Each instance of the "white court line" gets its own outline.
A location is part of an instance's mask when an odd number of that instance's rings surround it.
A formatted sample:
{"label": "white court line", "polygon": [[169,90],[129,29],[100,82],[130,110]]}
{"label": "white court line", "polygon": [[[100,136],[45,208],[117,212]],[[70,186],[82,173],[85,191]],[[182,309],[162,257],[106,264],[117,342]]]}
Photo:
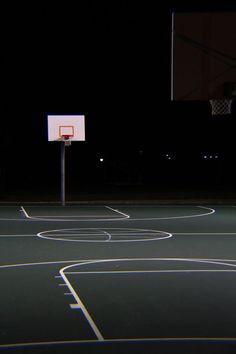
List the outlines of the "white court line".
{"label": "white court line", "polygon": [[70,291],[75,301],[75,304],[71,304],[72,309],[73,308],[80,309],[84,315],[91,328],[96,336],[98,340],[102,341],[104,338],[101,333],[91,316],[88,311],[84,305],[82,301],[67,278],[64,274],[62,269],[61,271],[60,269],[60,274],[65,283]]}
{"label": "white court line", "polygon": [[[218,264],[216,263],[217,261],[219,265],[224,265],[224,263],[229,266],[236,267],[236,263],[235,265],[231,264],[236,262],[236,259],[223,259],[213,258],[209,259],[193,258],[124,258],[114,258],[112,259],[86,259],[66,260],[46,261],[34,262],[22,263],[6,264],[0,265],[0,269],[6,269],[26,267],[43,266],[57,265],[64,264],[73,263],[72,265],[76,264],[80,265],[81,264],[85,264],[105,262],[126,261],[148,261],[146,260],[153,261],[172,261],[207,262],[211,262],[214,264]],[[226,263],[224,262],[232,262],[233,263]],[[60,276],[56,276],[60,278],[62,277]]]}
{"label": "white court line", "polygon": [[131,218],[130,217],[129,215],[122,212],[117,209],[111,208],[113,207],[105,206],[107,208],[113,211],[122,215],[127,218]]}
{"label": "white court line", "polygon": [[[143,258],[141,259],[127,259],[97,260],[81,262],[76,264],[69,265],[62,268],[59,272],[62,278],[72,294],[72,295],[76,303],[69,306],[73,309],[81,309],[86,319],[99,340],[105,340],[104,336],[101,333],[93,319],[92,319],[85,306],[82,302],[78,294],[73,287],[69,279],[68,280],[68,275],[73,274],[117,274],[150,273],[185,273],[202,272],[208,273],[215,272],[236,272],[236,264],[221,262],[213,260],[199,259],[190,259],[184,258],[180,259],[166,258]],[[200,263],[232,267],[235,269],[209,269],[197,270],[191,269],[175,270],[156,270],[130,271],[126,270],[122,271],[86,271],[84,272],[68,271],[68,269],[90,265],[95,265],[103,263],[121,262],[144,261],[176,261],[185,262]]]}
{"label": "white court line", "polygon": [[34,217],[31,218],[45,218],[45,219],[53,217],[54,218],[77,218],[79,219],[85,217],[83,218],[87,218],[90,219],[88,218],[99,217],[104,217],[101,215],[76,215],[78,216],[72,215],[59,215],[61,216],[56,215],[48,216],[42,215],[38,215]]}
{"label": "white court line", "polygon": [[236,235],[236,232],[172,232],[173,235],[195,235],[193,236],[198,235],[202,236],[209,235]]}
{"label": "white court line", "polygon": [[[94,233],[78,233],[76,234],[75,232],[61,233],[52,234],[52,236],[57,237],[58,235],[68,237],[73,237],[84,236],[82,237],[91,236],[104,236],[104,234],[108,234],[108,232],[102,231],[104,232]],[[112,233],[112,236],[118,236],[122,237],[133,236],[155,236],[157,235],[157,231],[156,233],[154,232],[146,233],[148,232],[133,233],[125,232],[121,233],[117,232],[119,233]],[[76,227],[74,230],[78,230]],[[50,230],[49,231],[45,231],[45,232],[49,232]],[[72,230],[74,229],[69,229]],[[60,230],[59,228],[58,230]]]}
{"label": "white court line", "polygon": [[[97,243],[106,242],[109,240],[83,240],[79,239],[77,240],[68,238],[64,238],[60,237],[60,232],[63,231],[67,231],[76,230],[80,231],[87,230],[94,230],[94,237],[98,236],[102,236],[96,232],[97,230],[100,232],[104,232],[104,234],[106,229],[110,231],[111,239],[110,237],[109,242],[115,243],[128,242],[142,242],[164,240],[173,236],[171,233],[159,230],[140,229],[130,228],[105,228],[102,230],[99,228],[74,228],[72,229],[62,229],[46,230],[38,233],[36,236],[41,238],[55,241],[72,242],[78,242]],[[151,236],[149,236],[149,238],[138,239],[116,240],[112,240],[112,235],[111,231],[114,230],[121,230],[124,234],[125,232],[129,235],[129,231],[137,231],[138,235],[139,235],[140,230],[142,232],[147,232],[147,233],[151,232]],[[58,233],[58,237],[54,235],[50,237],[50,233]],[[155,238],[153,234],[154,233],[156,234]],[[49,236],[46,236],[46,234],[49,234]]]}
{"label": "white court line", "polygon": [[[81,234],[83,233],[79,234],[80,237],[93,236],[102,236],[105,234],[109,235],[109,241],[111,240],[111,236],[127,237],[131,236],[135,236],[142,237],[142,236],[147,237],[147,239],[139,240],[140,239],[130,240],[123,240],[111,241],[114,242],[135,242],[145,241],[160,240],[168,238],[172,237],[171,236],[167,237],[166,236],[162,237],[156,237],[154,236],[158,234],[154,232],[146,233],[145,232],[135,233],[129,232],[121,234],[122,233],[112,233],[112,235],[104,231],[105,232],[97,233],[93,233],[89,234],[87,233]],[[172,234],[168,234],[173,236],[175,235],[179,236],[180,235],[186,236],[187,235],[193,235],[193,236],[197,235],[202,236],[213,235],[220,236],[218,235],[235,236],[236,232],[172,232]],[[0,238],[7,238],[11,237],[12,238],[17,237],[15,238],[26,237],[34,237],[39,235],[37,234],[1,234]],[[78,237],[78,235],[76,236],[72,233],[65,234],[67,233],[64,234],[60,234],[60,236],[67,237]],[[43,237],[43,238],[52,240],[52,239],[65,241],[67,240],[56,238],[52,238],[56,235],[52,235],[52,237]],[[105,242],[105,241],[99,241],[85,240],[79,241],[78,239],[78,242]],[[45,232],[51,232],[51,230],[46,231],[42,231]],[[159,233],[163,231],[158,231]],[[149,237],[153,237],[154,238],[149,238]]]}
{"label": "white court line", "polygon": [[[194,342],[223,342],[228,343],[236,341],[236,337],[161,337],[154,337],[150,338],[124,338],[104,339],[104,343],[140,343],[145,342],[143,343],[154,342]],[[80,339],[82,340],[66,340],[50,341],[32,342],[12,343],[4,344],[0,344],[0,349],[16,348],[27,347],[37,347],[50,346],[57,345],[57,346],[61,345],[82,344],[82,345],[87,344],[97,343],[97,340],[86,340]]]}
{"label": "white court line", "polygon": [[7,234],[5,235],[0,235],[0,239],[2,236],[3,238],[14,237],[34,237],[35,239],[36,234]]}
{"label": "white court line", "polygon": [[111,235],[111,234],[105,231],[104,230],[104,234],[108,236],[108,237],[105,241],[105,242],[109,242],[110,241],[112,236]]}
{"label": "white court line", "polygon": [[[81,261],[78,259],[76,260],[69,260],[51,261],[46,261],[36,262],[22,263],[10,264],[0,265],[0,269],[15,268],[19,267],[19,268],[23,267],[34,266],[46,266],[59,264],[76,263]],[[86,260],[82,260],[83,263]]]}
{"label": "white court line", "polygon": [[76,275],[74,274],[81,275],[79,274],[86,275],[90,275],[90,274],[94,275],[107,274],[105,275],[112,274],[138,274],[167,273],[183,273],[212,272],[236,272],[236,269],[185,269],[178,269],[180,270],[172,269],[169,269],[165,270],[127,270],[107,271],[80,271],[64,272],[64,274],[69,275]]}
{"label": "white court line", "polygon": [[131,218],[128,220],[133,221],[153,220],[168,220],[177,219],[194,218],[201,217],[210,215],[215,213],[215,209],[207,207],[201,206],[197,206],[195,207],[200,208],[208,210],[208,211],[209,212],[205,213],[190,215],[175,216],[163,217],[159,217],[141,218]]}
{"label": "white court line", "polygon": [[[116,213],[118,213],[123,217],[118,217],[117,215],[109,217],[100,215],[98,216],[99,218],[98,219],[94,219],[94,217],[98,217],[93,215],[87,216],[79,216],[77,217],[79,221],[111,221],[115,220],[115,221],[119,220],[123,220],[129,218],[130,216],[116,209],[107,206],[103,206],[109,209]],[[39,215],[34,216],[30,216],[27,212],[23,206],[21,206],[21,210],[24,214],[26,218],[26,219],[35,220],[52,221],[76,221],[76,216],[63,216],[59,215],[51,216],[37,216]],[[80,219],[84,217],[87,217],[87,219]],[[70,218],[74,219],[70,220]]]}
{"label": "white court line", "polygon": [[[122,220],[133,221],[154,220],[167,220],[178,219],[193,218],[207,216],[212,214],[215,213],[215,209],[203,206],[196,206],[194,207],[199,208],[209,211],[205,213],[196,214],[192,215],[171,216],[165,217],[152,217],[138,218],[132,217],[131,219],[130,215],[124,213],[117,209],[107,206],[103,206],[117,213],[121,214],[122,217],[120,219],[118,216],[114,216],[109,218],[101,216],[100,218],[95,219],[94,220],[92,215],[91,218],[83,219],[81,218],[84,216],[78,217],[78,221],[84,222],[91,221],[117,221]],[[28,214],[23,206],[21,206],[21,210],[22,210],[27,220],[28,219],[36,221],[38,220],[47,221],[76,221],[74,216],[71,220],[70,217],[64,219],[59,216],[50,217],[50,216],[41,217],[35,216],[31,216]]]}
{"label": "white court line", "polygon": [[[75,291],[71,285],[65,274],[68,272],[65,270],[73,267],[91,264],[112,262],[137,261],[179,261],[190,262],[211,264],[224,265],[231,267],[236,268],[236,264],[231,263],[236,262],[236,260],[230,259],[208,259],[176,258],[135,258],[131,259],[127,258],[128,259],[107,259],[87,260],[83,260],[57,261],[28,263],[16,264],[4,265],[0,266],[1,270],[2,269],[17,267],[35,266],[50,265],[71,263],[75,263],[65,267],[60,270],[60,276],[68,287],[77,304],[76,308],[80,308],[84,314],[94,332],[99,340],[105,340],[88,312]],[[202,270],[209,273],[212,271],[218,272],[227,271],[219,269],[217,270]],[[188,273],[194,270],[183,270],[184,272],[187,271]],[[233,271],[230,268],[228,271]],[[225,263],[227,262],[232,262],[230,263]]]}
{"label": "white court line", "polygon": [[[236,268],[236,264],[228,263],[226,263],[227,260],[220,259],[220,260],[214,259],[210,259],[188,258],[124,258],[122,259],[112,259],[94,260],[90,261],[80,262],[77,264],[72,264],[68,266],[63,267],[60,271],[60,275],[63,271],[65,275],[66,274],[68,269],[75,267],[80,267],[86,265],[106,263],[123,262],[133,262],[146,261],[144,262],[156,261],[181,262],[201,263],[206,264],[218,265]],[[236,260],[228,260],[231,262],[235,262]],[[191,272],[191,268],[187,271]],[[207,269],[204,271],[208,271]],[[218,271],[217,269],[214,271]]]}
{"label": "white court line", "polygon": [[28,214],[23,206],[21,206],[21,211],[24,213],[25,217],[30,219],[31,218]]}

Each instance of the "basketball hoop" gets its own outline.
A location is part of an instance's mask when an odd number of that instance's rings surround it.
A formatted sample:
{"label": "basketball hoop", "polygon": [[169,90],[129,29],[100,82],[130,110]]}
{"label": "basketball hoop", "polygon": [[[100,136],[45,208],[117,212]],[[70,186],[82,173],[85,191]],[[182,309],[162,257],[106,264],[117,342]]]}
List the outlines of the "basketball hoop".
{"label": "basketball hoop", "polygon": [[74,136],[72,135],[62,135],[61,138],[61,142],[62,140],[65,144],[65,146],[70,146],[71,144],[71,138]]}
{"label": "basketball hoop", "polygon": [[72,125],[60,125],[59,128],[59,135],[61,139],[65,144],[65,146],[70,146],[71,144],[71,140],[74,136],[74,126]]}
{"label": "basketball hoop", "polygon": [[223,115],[230,114],[231,112],[231,107],[232,99],[230,98],[225,98],[223,99],[210,99],[211,109],[211,114],[214,115]]}
{"label": "basketball hoop", "polygon": [[47,115],[48,127],[48,141],[56,141],[60,142],[60,150],[61,154],[60,158],[61,166],[61,200],[62,206],[65,206],[66,201],[65,200],[66,195],[65,194],[65,176],[66,168],[65,164],[66,154],[66,146],[70,146],[72,142],[81,141],[85,141],[85,119],[84,115]]}

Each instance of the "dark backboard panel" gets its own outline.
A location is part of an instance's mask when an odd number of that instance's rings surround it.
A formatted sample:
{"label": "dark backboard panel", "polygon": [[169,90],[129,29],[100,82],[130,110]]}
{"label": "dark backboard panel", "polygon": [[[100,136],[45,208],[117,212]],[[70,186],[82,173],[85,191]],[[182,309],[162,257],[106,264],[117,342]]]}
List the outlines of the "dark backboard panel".
{"label": "dark backboard panel", "polygon": [[175,12],[172,18],[173,22],[172,51],[171,99],[180,101],[189,100],[208,100],[212,98],[236,97],[236,12],[183,12],[181,13]]}

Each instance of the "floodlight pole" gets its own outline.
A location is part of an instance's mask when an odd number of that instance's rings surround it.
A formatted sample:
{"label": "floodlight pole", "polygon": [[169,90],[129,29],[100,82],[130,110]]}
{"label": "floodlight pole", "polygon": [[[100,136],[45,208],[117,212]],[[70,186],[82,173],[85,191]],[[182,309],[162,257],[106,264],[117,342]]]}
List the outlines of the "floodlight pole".
{"label": "floodlight pole", "polygon": [[65,206],[65,141],[61,141],[61,200],[62,206]]}
{"label": "floodlight pole", "polygon": [[176,13],[172,12],[171,19],[171,101],[175,100],[174,99],[174,45],[175,27],[175,14]]}

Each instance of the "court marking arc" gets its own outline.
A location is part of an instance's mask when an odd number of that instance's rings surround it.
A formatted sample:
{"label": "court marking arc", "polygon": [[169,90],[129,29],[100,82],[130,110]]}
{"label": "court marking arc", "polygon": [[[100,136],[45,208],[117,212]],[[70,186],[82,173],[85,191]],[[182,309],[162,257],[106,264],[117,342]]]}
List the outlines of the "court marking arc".
{"label": "court marking arc", "polygon": [[110,209],[115,212],[120,214],[124,216],[121,217],[115,216],[109,218],[105,217],[95,218],[95,220],[92,216],[86,219],[81,219],[81,217],[78,217],[78,221],[73,215],[73,219],[68,219],[71,217],[65,218],[60,218],[59,214],[58,216],[53,218],[45,216],[46,217],[31,216],[29,215],[23,206],[21,206],[21,210],[24,214],[26,219],[24,220],[37,221],[56,221],[61,222],[59,221],[66,222],[64,221],[71,222],[69,221],[76,222],[74,221],[84,222],[88,222],[117,221],[124,220],[128,222],[128,221],[132,221],[155,220],[163,220],[180,219],[191,218],[202,217],[210,215],[215,213],[215,209],[209,207],[201,206],[196,206],[196,208],[200,208],[209,211],[207,212],[198,214],[188,215],[175,216],[159,217],[148,217],[142,218],[132,217],[129,215],[124,213],[116,208],[116,209],[110,207],[105,205],[104,207]]}
{"label": "court marking arc", "polygon": [[[102,228],[102,230],[99,228],[69,228],[65,229],[60,229],[48,230],[40,232],[36,234],[37,237],[49,240],[57,241],[74,242],[95,243],[110,242],[108,243],[134,242],[138,242],[157,241],[164,240],[172,237],[173,235],[170,233],[165,231],[155,230],[146,229],[126,228]],[[139,239],[117,240],[113,240],[111,235],[113,234],[109,233],[109,238],[104,240],[83,240],[67,239],[58,237],[58,238],[49,237],[44,235],[46,233],[53,232],[68,231],[66,232],[73,230],[92,230],[97,231],[116,230],[123,230],[125,234],[126,230],[132,230],[139,232],[147,232],[166,235],[164,236],[154,237]],[[96,233],[94,233],[94,236],[96,236]]]}

